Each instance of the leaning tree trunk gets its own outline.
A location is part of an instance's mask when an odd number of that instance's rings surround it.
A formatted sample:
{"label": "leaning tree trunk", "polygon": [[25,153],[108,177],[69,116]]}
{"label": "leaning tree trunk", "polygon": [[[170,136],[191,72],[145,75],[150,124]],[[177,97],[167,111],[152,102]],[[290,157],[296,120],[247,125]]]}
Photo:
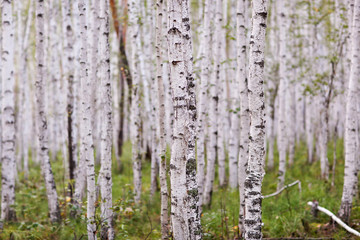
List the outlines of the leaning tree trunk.
{"label": "leaning tree trunk", "polygon": [[156,28],[155,32],[156,42],[156,76],[158,91],[158,118],[157,118],[159,125],[159,155],[160,159],[159,170],[160,179],[161,197],[161,220],[161,231],[162,239],[165,240],[169,239],[169,227],[168,204],[168,193],[167,180],[166,157],[166,143],[165,120],[165,92],[163,78],[163,69],[162,46],[164,37],[162,23],[163,25],[163,0],[157,0],[156,5]]}
{"label": "leaning tree trunk", "polygon": [[100,0],[100,11],[99,15],[100,21],[100,34],[99,38],[100,46],[100,72],[101,80],[102,100],[101,117],[102,115],[101,124],[101,140],[100,145],[101,149],[100,154],[101,161],[100,180],[101,202],[101,221],[102,219],[101,239],[106,240],[110,240],[114,239],[113,221],[112,198],[112,177],[111,173],[112,155],[112,138],[113,134],[112,129],[112,91],[110,75],[110,56],[109,35],[110,31],[109,18],[109,7],[108,0]]}
{"label": "leaning tree trunk", "polygon": [[87,25],[87,13],[86,15],[87,8],[87,4],[85,0],[79,0],[78,4],[79,12],[79,28],[81,37],[80,52],[80,71],[81,93],[81,105],[82,115],[80,123],[81,129],[81,141],[80,158],[85,158],[87,177],[87,231],[89,240],[96,240],[95,208],[96,194],[95,183],[94,154],[92,132],[92,126],[91,121],[92,117],[91,100],[91,93],[92,85],[91,78],[87,74]]}
{"label": "leaning tree trunk", "polygon": [[140,102],[140,80],[141,82],[139,71],[140,73],[140,61],[139,57],[141,52],[140,27],[138,23],[140,16],[139,12],[140,4],[139,0],[130,0],[128,8],[129,22],[129,29],[131,49],[131,64],[130,68],[133,82],[132,89],[131,112],[131,125],[130,127],[132,146],[133,178],[135,195],[135,202],[138,203],[140,202],[141,190],[141,161],[142,157],[141,150],[141,135]]}
{"label": "leaning tree trunk", "polygon": [[174,239],[202,239],[202,234],[200,220],[198,188],[196,178],[195,139],[196,113],[195,90],[195,83],[192,74],[192,41],[190,29],[189,12],[189,0],[184,0],[180,1],[176,0],[169,0],[168,9],[169,18],[168,41],[168,51],[170,66],[170,79],[173,96],[174,116],[173,143],[171,149],[170,174],[171,190],[171,213],[172,227]]}
{"label": "leaning tree trunk", "polygon": [[347,95],[345,131],[345,163],[343,192],[341,201],[341,205],[339,213],[340,217],[346,222],[349,222],[352,206],[353,193],[357,179],[358,170],[357,165],[358,148],[357,143],[357,132],[356,130],[358,126],[357,112],[358,92],[358,77],[360,74],[360,46],[359,42],[360,38],[360,0],[355,0],[354,11],[351,34],[351,42],[352,46],[351,51],[351,65],[349,85]]}
{"label": "leaning tree trunk", "polygon": [[237,4],[237,32],[236,36],[237,42],[236,46],[237,50],[237,65],[236,80],[239,84],[240,96],[240,142],[239,156],[238,163],[238,175],[240,203],[239,216],[239,229],[243,237],[244,235],[244,225],[245,203],[245,198],[244,185],[246,177],[246,170],[248,162],[249,156],[249,138],[250,118],[249,111],[248,88],[248,81],[246,71],[246,25],[246,10],[247,0],[239,0]]}
{"label": "leaning tree trunk", "polygon": [[252,11],[252,28],[249,53],[249,80],[248,84],[249,100],[250,126],[249,159],[247,171],[247,176],[245,182],[245,239],[262,239],[261,227],[262,229],[261,210],[262,197],[261,192],[262,182],[264,174],[265,150],[264,142],[265,138],[265,115],[264,86],[264,55],[265,41],[267,10],[267,0],[254,0]]}
{"label": "leaning tree trunk", "polygon": [[15,150],[15,91],[14,62],[14,27],[12,15],[12,0],[9,1],[3,1],[2,12],[2,50],[1,55],[2,59],[1,72],[2,76],[1,97],[2,104],[1,105],[2,109],[1,110],[2,114],[1,119],[1,151],[2,167],[1,204],[1,220],[11,221],[16,219],[15,210],[12,208],[15,203],[15,173],[16,169]]}
{"label": "leaning tree trunk", "polygon": [[44,0],[37,0],[36,5],[36,55],[37,73],[35,85],[35,90],[37,106],[37,121],[39,144],[39,154],[41,161],[42,172],[45,179],[45,183],[48,200],[49,210],[50,214],[50,218],[52,222],[60,222],[60,212],[57,193],[53,174],[52,169],[50,164],[48,142],[48,134],[47,121],[45,109],[45,76],[44,41],[45,37],[44,26]]}

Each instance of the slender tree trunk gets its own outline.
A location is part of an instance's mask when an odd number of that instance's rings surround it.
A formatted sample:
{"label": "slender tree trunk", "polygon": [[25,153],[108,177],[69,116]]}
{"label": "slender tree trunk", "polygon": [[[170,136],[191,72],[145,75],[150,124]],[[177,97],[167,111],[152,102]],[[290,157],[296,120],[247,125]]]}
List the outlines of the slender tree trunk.
{"label": "slender tree trunk", "polygon": [[252,11],[252,27],[249,54],[249,80],[248,84],[249,94],[250,131],[249,154],[249,159],[247,171],[247,176],[245,182],[245,239],[262,239],[261,227],[262,229],[261,210],[262,197],[261,192],[262,182],[264,174],[265,150],[264,144],[265,132],[265,107],[263,83],[264,83],[264,55],[265,41],[267,10],[267,0],[254,0]]}
{"label": "slender tree trunk", "polygon": [[157,118],[159,125],[159,155],[160,159],[159,172],[160,176],[161,198],[161,208],[160,212],[161,216],[161,229],[162,239],[165,240],[169,239],[169,228],[168,203],[168,197],[166,157],[166,143],[165,120],[165,93],[163,79],[163,68],[162,47],[164,35],[162,30],[163,18],[163,0],[157,0],[156,5],[156,31],[155,35],[156,39],[156,76],[158,91],[158,118]]}
{"label": "slender tree trunk", "polygon": [[73,69],[74,59],[73,49],[74,42],[72,22],[71,13],[71,2],[68,0],[62,0],[62,15],[63,23],[62,32],[64,36],[63,45],[65,56],[63,62],[63,70],[64,74],[63,82],[68,81],[67,102],[67,116],[68,134],[69,172],[70,183],[69,186],[71,199],[73,196],[74,188],[72,183],[75,178],[75,172],[77,156],[76,119],[74,108],[75,99],[74,98],[75,87],[74,84],[74,67]]}
{"label": "slender tree trunk", "polygon": [[91,78],[87,74],[87,25],[87,2],[84,0],[78,0],[79,16],[79,29],[81,37],[80,52],[80,69],[81,93],[81,103],[82,117],[80,122],[81,130],[81,141],[80,158],[85,158],[87,181],[87,231],[89,240],[92,240],[96,239],[95,210],[96,193],[95,184],[94,154],[92,132],[92,126],[91,121],[93,113],[91,107],[91,95],[92,85]]}
{"label": "slender tree trunk", "polygon": [[[78,0],[74,0],[72,10],[74,17],[74,32],[76,33],[75,37],[76,39],[74,48],[76,61],[74,62],[75,66],[74,87],[74,110],[75,119],[81,119],[81,113],[82,115],[81,106],[81,102],[77,101],[79,92],[81,92],[81,86],[79,85],[80,73],[80,48],[81,44],[80,23],[80,16],[78,6]],[[77,159],[75,173],[75,181],[74,204],[76,207],[76,212],[74,213],[78,213],[81,209],[81,202],[83,198],[85,193],[86,183],[86,165],[82,141],[82,133],[81,126],[76,125],[78,130],[74,136],[80,140],[79,153],[80,151],[80,157],[75,159]]]}
{"label": "slender tree trunk", "polygon": [[238,179],[239,187],[240,200],[239,219],[239,228],[242,236],[244,236],[244,225],[245,203],[245,198],[244,185],[246,177],[246,171],[248,163],[249,155],[249,141],[250,119],[249,110],[248,87],[248,82],[246,70],[246,39],[247,41],[246,32],[246,19],[247,0],[239,0],[237,4],[237,33],[236,37],[237,41],[236,47],[237,51],[237,66],[236,79],[239,83],[240,97],[240,144],[238,164],[237,170],[239,175]]}
{"label": "slender tree trunk", "polygon": [[[200,88],[198,110],[198,115],[197,132],[198,136],[197,143],[197,161],[199,194],[200,202],[200,207],[202,204],[204,187],[205,173],[204,174],[205,166],[205,128],[207,116],[207,101],[208,103],[207,92],[209,79],[210,69],[210,49],[205,47],[201,49],[201,63]],[[210,26],[210,7],[212,7],[212,0],[205,0],[204,15],[204,21],[202,33],[201,38],[201,45],[209,46],[211,45]]]}
{"label": "slender tree trunk", "polygon": [[169,48],[168,50],[170,66],[170,76],[171,86],[173,94],[174,118],[173,142],[171,150],[170,174],[171,190],[171,211],[172,227],[174,239],[202,239],[200,220],[198,188],[196,178],[195,140],[196,118],[195,85],[194,79],[192,75],[192,41],[190,29],[189,10],[189,1],[169,0],[168,4],[169,22],[170,23],[168,33]]}
{"label": "slender tree trunk", "polygon": [[346,108],[345,137],[345,163],[343,191],[339,213],[340,217],[346,222],[349,222],[352,206],[353,193],[357,179],[358,169],[357,164],[358,151],[359,149],[357,145],[357,132],[356,130],[358,126],[357,111],[358,89],[357,90],[358,82],[358,77],[360,74],[360,47],[359,43],[360,35],[360,0],[355,0],[353,20],[351,28],[351,42],[352,46],[351,51],[351,64],[349,84],[347,95]]}
{"label": "slender tree trunk", "polygon": [[101,144],[100,142],[101,152],[100,188],[101,192],[101,216],[102,222],[101,239],[106,240],[110,240],[114,239],[113,221],[112,198],[112,179],[111,170],[112,158],[111,160],[112,152],[112,101],[110,71],[110,56],[109,35],[110,31],[109,18],[109,7],[108,0],[100,0],[100,10],[99,14],[100,22],[100,35],[99,39],[100,45],[100,74],[101,78],[102,102],[101,114],[102,118],[101,123]]}
{"label": "slender tree trunk", "polygon": [[131,117],[131,126],[130,130],[131,134],[132,148],[133,174],[134,187],[135,195],[135,201],[137,204],[140,202],[141,190],[141,161],[142,157],[141,150],[141,131],[140,106],[140,82],[141,80],[139,72],[140,70],[140,61],[139,57],[141,49],[140,32],[140,28],[138,22],[140,15],[139,11],[140,5],[139,0],[130,0],[128,8],[129,22],[129,29],[131,45],[131,66],[130,66],[133,84],[132,87]]}
{"label": "slender tree trunk", "polygon": [[33,19],[33,15],[34,7],[33,0],[30,0],[29,6],[28,15],[24,36],[22,44],[22,55],[20,61],[21,68],[20,71],[21,80],[22,88],[22,92],[19,94],[22,94],[22,102],[20,101],[21,106],[19,110],[21,117],[21,126],[19,126],[19,130],[21,131],[22,135],[22,148],[23,160],[24,168],[23,166],[24,174],[25,178],[27,178],[29,173],[29,150],[31,138],[31,111],[30,90],[28,81],[29,79],[27,73],[28,65],[27,67],[28,50],[29,40],[31,24]]}
{"label": "slender tree trunk", "polygon": [[283,187],[285,182],[286,162],[286,151],[287,147],[286,136],[286,94],[288,83],[286,71],[287,71],[287,59],[286,55],[287,47],[286,35],[287,27],[287,17],[285,5],[285,1],[279,1],[278,10],[280,24],[279,35],[279,76],[280,80],[279,85],[279,106],[278,129],[278,138],[277,145],[279,153],[279,164],[278,181],[277,190]]}
{"label": "slender tree trunk", "polygon": [[[230,119],[231,125],[230,125],[229,148],[229,163],[233,163],[238,162],[240,165],[239,157],[239,153],[240,123],[240,113],[239,111],[240,107],[240,103],[239,82],[243,79],[238,79],[238,76],[229,76],[234,74],[228,74],[228,77],[231,77],[230,89],[231,99],[231,104]],[[246,28],[245,23],[245,17],[244,13],[245,9],[242,9],[242,3],[245,8],[245,4],[243,0],[237,1],[237,11],[236,40],[239,41],[243,41],[245,46],[246,39],[245,32]],[[234,48],[233,40],[229,40],[229,48]],[[239,170],[236,166],[236,171],[238,171],[238,180],[242,177],[239,173]],[[236,50],[239,51],[239,46],[236,46]],[[246,49],[242,49],[245,55]],[[235,185],[232,181],[232,187]],[[238,62],[236,67],[239,67]],[[226,0],[230,3],[232,1]],[[230,17],[230,22],[232,19]]]}
{"label": "slender tree trunk", "polygon": [[48,138],[47,119],[46,119],[44,94],[45,88],[45,72],[44,49],[44,38],[46,37],[44,33],[44,0],[37,0],[36,5],[36,52],[37,74],[35,85],[35,89],[37,106],[37,114],[39,145],[42,171],[44,176],[50,214],[50,218],[52,222],[60,222],[60,213],[55,183],[49,157]]}
{"label": "slender tree trunk", "polygon": [[1,66],[2,70],[1,72],[2,76],[1,97],[2,104],[1,105],[2,109],[1,110],[2,114],[1,119],[1,151],[2,167],[1,204],[1,220],[10,221],[16,220],[16,215],[13,206],[15,203],[15,174],[16,170],[15,141],[15,95],[14,58],[14,27],[12,5],[12,0],[9,1],[3,1],[2,10],[2,50],[1,54],[2,60]]}
{"label": "slender tree trunk", "polygon": [[218,105],[219,97],[218,90],[220,70],[220,53],[221,48],[220,35],[222,23],[222,0],[216,0],[215,28],[215,32],[220,34],[214,34],[213,50],[214,52],[214,68],[210,78],[210,82],[209,89],[210,95],[209,112],[208,110],[209,118],[209,147],[208,147],[206,176],[205,180],[203,202],[204,205],[211,205],[212,193],[213,189],[213,185],[215,177],[215,163],[217,158],[218,142]]}

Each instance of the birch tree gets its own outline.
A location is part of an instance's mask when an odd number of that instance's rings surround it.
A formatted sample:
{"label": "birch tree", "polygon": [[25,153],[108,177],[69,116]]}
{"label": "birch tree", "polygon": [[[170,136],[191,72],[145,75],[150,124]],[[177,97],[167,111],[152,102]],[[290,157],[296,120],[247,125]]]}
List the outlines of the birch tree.
{"label": "birch tree", "polygon": [[156,27],[155,31],[156,43],[156,76],[158,91],[157,90],[158,96],[158,118],[157,118],[159,125],[159,155],[160,159],[159,170],[160,179],[161,197],[161,210],[160,208],[161,231],[162,239],[165,240],[169,239],[169,228],[168,203],[167,171],[166,156],[166,143],[165,120],[165,92],[163,78],[163,65],[162,48],[164,35],[163,32],[163,0],[157,0],[156,5]]}
{"label": "birch tree", "polygon": [[220,65],[221,35],[220,35],[222,23],[222,0],[216,0],[215,27],[215,32],[220,34],[214,34],[213,48],[214,50],[214,68],[210,77],[210,82],[209,89],[210,95],[209,112],[208,110],[209,118],[209,143],[207,158],[207,162],[206,175],[204,188],[203,205],[211,205],[211,197],[213,189],[213,185],[215,177],[215,164],[217,156],[218,140],[218,102],[219,98],[218,91],[219,80],[220,70]]}
{"label": "birch tree", "polygon": [[286,151],[287,147],[286,138],[286,94],[288,83],[286,72],[287,70],[286,43],[287,20],[287,16],[285,6],[285,1],[278,1],[278,13],[280,26],[279,33],[279,79],[280,77],[279,86],[279,106],[278,129],[278,145],[277,143],[279,154],[279,163],[278,182],[277,189],[282,188],[285,182],[286,162]]}
{"label": "birch tree", "polygon": [[346,109],[345,136],[345,160],[344,181],[343,190],[339,215],[345,222],[349,222],[352,206],[352,201],[354,194],[354,190],[356,186],[357,182],[359,154],[358,153],[357,131],[358,123],[357,113],[358,91],[358,86],[359,82],[358,77],[360,74],[360,46],[359,42],[360,36],[360,0],[355,0],[353,19],[351,27],[351,59],[350,76],[347,94]]}
{"label": "birch tree", "polygon": [[36,63],[37,67],[36,75],[35,90],[37,106],[37,121],[39,144],[39,153],[43,176],[44,176],[49,209],[50,214],[50,218],[52,222],[60,222],[60,213],[55,183],[51,165],[50,166],[48,135],[47,121],[45,109],[45,77],[44,44],[45,35],[44,28],[44,0],[37,0],[36,5]]}
{"label": "birch tree", "polygon": [[[65,53],[65,57],[63,61],[63,68],[64,74],[63,81],[68,82],[67,99],[67,123],[68,128],[67,130],[68,140],[69,178],[72,182],[75,179],[75,173],[77,154],[76,120],[75,109],[74,105],[75,101],[74,95],[76,90],[74,80],[74,56],[73,52],[74,50],[73,46],[74,42],[74,33],[72,25],[71,2],[68,0],[62,0],[61,4],[62,10],[62,17],[63,21],[62,32],[64,36],[63,43],[63,49]],[[73,197],[73,190],[72,183],[70,183],[69,186],[70,192],[70,196]]]}
{"label": "birch tree", "polygon": [[247,174],[245,182],[245,239],[262,239],[261,227],[262,229],[261,210],[262,197],[261,192],[262,182],[264,174],[265,150],[264,142],[265,134],[265,112],[264,91],[263,87],[264,81],[264,55],[265,41],[267,10],[267,0],[254,0],[252,7],[252,27],[249,54],[249,81],[248,81],[250,124],[249,160],[247,170]]}
{"label": "birch tree", "polygon": [[168,51],[170,66],[170,80],[171,84],[174,113],[173,143],[171,149],[170,171],[171,193],[171,213],[172,227],[174,239],[200,239],[202,238],[198,197],[198,188],[196,178],[195,137],[196,111],[195,92],[195,83],[192,74],[192,41],[190,29],[189,8],[189,1],[185,0],[180,1],[176,0],[169,0],[168,5],[169,22],[168,31]]}
{"label": "birch tree", "polygon": [[81,111],[82,111],[80,124],[81,138],[80,158],[82,157],[85,159],[87,180],[87,226],[88,238],[92,240],[96,239],[95,210],[96,193],[95,186],[94,151],[93,146],[92,129],[91,118],[92,120],[91,97],[92,83],[90,78],[87,74],[87,34],[87,2],[84,0],[78,0],[79,18],[79,28],[81,39],[80,50],[79,54],[80,66],[81,97]]}
{"label": "birch tree", "polygon": [[131,63],[130,67],[132,78],[132,90],[131,113],[131,124],[130,128],[132,147],[133,176],[135,196],[135,202],[139,204],[141,193],[141,161],[142,157],[141,150],[141,130],[140,107],[140,81],[141,81],[139,72],[140,68],[140,60],[139,58],[141,49],[140,28],[138,22],[140,17],[140,13],[139,8],[140,8],[140,4],[139,0],[130,0],[128,4],[129,26],[128,32],[129,31],[131,46]]}
{"label": "birch tree", "polygon": [[100,142],[101,152],[100,186],[101,194],[101,216],[102,222],[101,239],[110,240],[114,239],[113,221],[112,198],[112,174],[111,170],[112,158],[112,102],[112,93],[110,74],[110,56],[109,35],[110,31],[109,18],[109,5],[108,0],[100,0],[100,11],[99,15],[100,21],[100,35],[99,39],[100,43],[100,73],[101,79],[102,101],[101,115],[103,119],[101,121],[101,144]]}
{"label": "birch tree", "polygon": [[244,232],[244,230],[245,198],[244,185],[246,177],[246,171],[249,155],[249,139],[250,119],[249,110],[248,87],[248,82],[246,70],[246,19],[246,10],[247,0],[240,0],[237,4],[237,21],[236,32],[237,64],[236,80],[239,84],[240,96],[240,117],[240,144],[238,164],[237,170],[239,175],[238,178],[240,199],[239,220],[239,226],[242,236]]}
{"label": "birch tree", "polygon": [[2,39],[1,56],[2,60],[1,65],[2,70],[1,72],[2,76],[1,95],[1,110],[2,114],[1,119],[1,154],[2,168],[1,172],[2,174],[1,197],[1,220],[11,221],[16,219],[16,215],[13,206],[15,203],[15,173],[16,169],[15,148],[15,95],[14,91],[15,89],[14,66],[14,24],[13,19],[12,0],[8,1],[3,1],[2,6]]}
{"label": "birch tree", "polygon": [[[201,47],[201,63],[200,84],[200,88],[198,110],[198,114],[197,133],[198,137],[197,142],[197,170],[199,191],[200,205],[202,205],[204,187],[205,173],[205,138],[206,140],[205,130],[207,115],[207,104],[208,98],[207,93],[210,71],[210,49],[205,47]],[[203,29],[201,37],[201,46],[209,46],[211,45],[210,26],[210,9],[213,5],[211,0],[205,0],[204,14]]]}

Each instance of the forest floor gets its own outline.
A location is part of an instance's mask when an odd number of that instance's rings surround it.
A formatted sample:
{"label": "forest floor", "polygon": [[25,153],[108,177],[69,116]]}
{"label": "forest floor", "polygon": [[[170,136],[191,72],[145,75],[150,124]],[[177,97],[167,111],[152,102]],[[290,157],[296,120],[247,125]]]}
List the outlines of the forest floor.
{"label": "forest floor", "polygon": [[[320,206],[324,207],[336,214],[339,208],[342,194],[344,161],[343,142],[338,140],[337,160],[335,179],[335,187],[331,187],[331,183],[320,179],[320,171],[319,160],[312,164],[307,164],[306,147],[302,145],[297,147],[294,164],[288,167],[286,174],[286,185],[300,179],[301,183],[301,193],[296,185],[273,197],[263,199],[263,233],[265,238],[294,237],[308,238],[309,237],[341,239],[352,239],[353,237],[344,231],[330,223],[330,218],[320,211],[316,219],[311,214],[311,210],[307,203],[309,201],[317,200]],[[62,160],[60,158],[52,164],[58,190],[63,220],[60,225],[50,225],[48,218],[46,193],[39,166],[31,162],[31,168],[28,180],[24,179],[23,173],[20,173],[16,188],[16,208],[17,221],[12,223],[5,223],[4,228],[0,234],[0,239],[87,239],[86,232],[85,207],[81,216],[75,220],[71,218],[69,213],[72,207],[70,199],[65,197],[68,183],[64,181],[64,174]],[[121,170],[117,169],[114,160],[113,183],[113,194],[114,210],[116,215],[115,222],[116,239],[160,239],[160,196],[158,191],[150,200],[150,161],[146,160],[143,165],[143,192],[141,205],[137,206],[133,203],[132,182],[131,145],[126,142],[121,160]],[[202,216],[202,223],[204,234],[204,239],[236,239],[239,207],[238,191],[232,191],[219,187],[216,179],[211,209],[204,209]],[[263,184],[263,195],[276,192],[277,178],[276,170],[266,172]],[[360,231],[360,203],[358,197],[353,206],[351,226]],[[331,170],[333,149],[329,147],[329,161]],[[277,167],[278,156],[275,152],[275,170]]]}

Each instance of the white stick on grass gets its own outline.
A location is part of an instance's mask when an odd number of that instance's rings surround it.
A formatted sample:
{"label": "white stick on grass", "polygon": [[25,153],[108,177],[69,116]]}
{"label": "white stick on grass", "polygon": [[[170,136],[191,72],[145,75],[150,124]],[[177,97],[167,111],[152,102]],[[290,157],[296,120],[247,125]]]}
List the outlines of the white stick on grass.
{"label": "white stick on grass", "polygon": [[[341,226],[347,230],[349,232],[359,237],[360,237],[360,233],[357,231],[353,229],[347,225],[334,214],[325,208],[318,206],[317,205],[317,210],[318,210],[328,215],[329,216],[336,222]],[[307,204],[310,206],[313,206],[313,202],[309,201]]]}

